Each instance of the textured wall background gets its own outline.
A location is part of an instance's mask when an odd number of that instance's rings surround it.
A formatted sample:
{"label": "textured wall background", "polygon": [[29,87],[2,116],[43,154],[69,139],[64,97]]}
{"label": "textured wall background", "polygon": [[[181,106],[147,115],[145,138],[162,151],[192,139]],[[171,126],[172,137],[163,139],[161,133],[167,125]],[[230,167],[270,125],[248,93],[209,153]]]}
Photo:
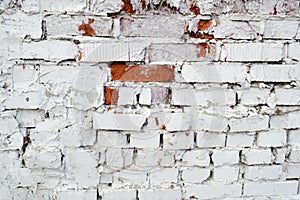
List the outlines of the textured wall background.
{"label": "textured wall background", "polygon": [[300,0],[77,0],[0,0],[0,7],[0,200],[28,200],[35,199],[51,200],[164,199],[177,200],[186,199],[299,199],[300,161],[300,23]]}

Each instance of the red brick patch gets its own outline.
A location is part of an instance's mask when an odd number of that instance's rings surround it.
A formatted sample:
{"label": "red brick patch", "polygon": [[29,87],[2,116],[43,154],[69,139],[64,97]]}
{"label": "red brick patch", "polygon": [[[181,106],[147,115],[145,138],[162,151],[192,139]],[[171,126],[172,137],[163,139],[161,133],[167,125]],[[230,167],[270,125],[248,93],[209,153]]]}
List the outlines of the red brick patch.
{"label": "red brick patch", "polygon": [[118,101],[118,90],[113,88],[107,87],[105,87],[105,104],[108,105],[116,105]]}

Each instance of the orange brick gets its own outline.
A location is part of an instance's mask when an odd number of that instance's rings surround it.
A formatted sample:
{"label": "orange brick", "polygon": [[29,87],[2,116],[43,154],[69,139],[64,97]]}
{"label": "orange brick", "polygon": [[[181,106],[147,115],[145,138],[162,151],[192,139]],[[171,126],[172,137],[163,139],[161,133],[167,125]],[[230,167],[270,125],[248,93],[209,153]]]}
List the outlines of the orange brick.
{"label": "orange brick", "polygon": [[118,90],[113,88],[107,87],[105,87],[105,104],[108,105],[116,105],[118,101]]}
{"label": "orange brick", "polygon": [[111,66],[111,71],[113,79],[114,80],[121,81],[126,82],[124,81],[135,82],[167,82],[174,81],[175,77],[174,72],[175,67],[173,66],[162,65],[160,66],[149,66],[133,65],[131,66],[124,63],[112,63]]}

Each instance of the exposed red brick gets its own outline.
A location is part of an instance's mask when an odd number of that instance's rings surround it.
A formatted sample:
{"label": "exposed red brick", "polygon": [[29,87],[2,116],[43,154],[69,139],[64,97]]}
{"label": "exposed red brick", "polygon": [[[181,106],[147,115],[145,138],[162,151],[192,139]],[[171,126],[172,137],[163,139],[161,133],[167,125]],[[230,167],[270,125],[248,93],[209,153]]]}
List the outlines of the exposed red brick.
{"label": "exposed red brick", "polygon": [[146,9],[147,5],[146,6],[146,1],[145,0],[141,0],[142,4],[142,8],[143,10]]}
{"label": "exposed red brick", "polygon": [[201,33],[197,32],[196,34],[190,34],[190,37],[195,38],[204,39],[208,39],[209,40],[214,39],[214,36],[206,33]]}
{"label": "exposed red brick", "polygon": [[128,13],[129,14],[135,14],[135,12],[137,11],[133,10],[133,7],[131,3],[131,0],[122,0],[123,4],[122,6],[122,10]]}
{"label": "exposed red brick", "polygon": [[161,130],[166,130],[166,126],[163,124],[161,128]]}
{"label": "exposed red brick", "polygon": [[159,122],[157,117],[155,117],[155,121],[157,126],[159,125]]}
{"label": "exposed red brick", "polygon": [[151,100],[152,104],[169,104],[170,100],[171,92],[169,88],[161,87],[155,87],[151,89],[151,98],[152,96]]}
{"label": "exposed red brick", "polygon": [[106,87],[105,88],[105,104],[108,105],[113,105],[117,104],[118,100],[118,90],[114,88]]}
{"label": "exposed red brick", "polygon": [[92,36],[96,35],[96,34],[91,25],[93,22],[94,24],[94,19],[89,19],[87,24],[86,25],[83,21],[82,23],[83,24],[79,26],[78,30],[80,31],[84,31],[85,32],[81,35],[86,36]]}
{"label": "exposed red brick", "polygon": [[200,8],[195,4],[197,3],[192,3],[190,6],[190,11],[194,13],[195,15],[199,15],[200,13]]}
{"label": "exposed red brick", "polygon": [[209,28],[212,24],[212,20],[200,20],[198,23],[198,30],[201,31],[208,30]]}
{"label": "exposed red brick", "polygon": [[122,63],[112,63],[111,66],[111,71],[113,79],[114,80],[122,81],[139,82],[169,82],[174,80],[175,78],[174,69],[176,68],[173,66],[162,65],[160,66],[152,66],[146,67],[148,66],[134,65],[130,66],[126,64]]}
{"label": "exposed red brick", "polygon": [[81,60],[83,56],[82,52],[81,52],[79,49],[78,54],[79,52],[78,61],[82,61]]}
{"label": "exposed red brick", "polygon": [[198,43],[197,48],[199,48],[199,52],[198,50],[197,55],[198,58],[202,57],[206,57],[210,52],[210,48],[211,49],[209,44],[205,43],[201,44],[199,44]]}

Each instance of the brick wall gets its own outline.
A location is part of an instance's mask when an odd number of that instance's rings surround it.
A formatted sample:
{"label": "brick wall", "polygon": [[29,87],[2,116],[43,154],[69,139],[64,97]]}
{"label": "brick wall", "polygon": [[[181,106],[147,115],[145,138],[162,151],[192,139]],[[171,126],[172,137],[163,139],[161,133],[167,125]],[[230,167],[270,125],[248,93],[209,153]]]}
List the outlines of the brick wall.
{"label": "brick wall", "polygon": [[300,0],[238,0],[234,1],[220,0],[65,0],[61,1],[47,0],[5,0],[0,2],[0,155],[0,200],[16,199],[21,200],[41,199],[50,200],[92,200],[203,199],[299,199],[300,163]]}

